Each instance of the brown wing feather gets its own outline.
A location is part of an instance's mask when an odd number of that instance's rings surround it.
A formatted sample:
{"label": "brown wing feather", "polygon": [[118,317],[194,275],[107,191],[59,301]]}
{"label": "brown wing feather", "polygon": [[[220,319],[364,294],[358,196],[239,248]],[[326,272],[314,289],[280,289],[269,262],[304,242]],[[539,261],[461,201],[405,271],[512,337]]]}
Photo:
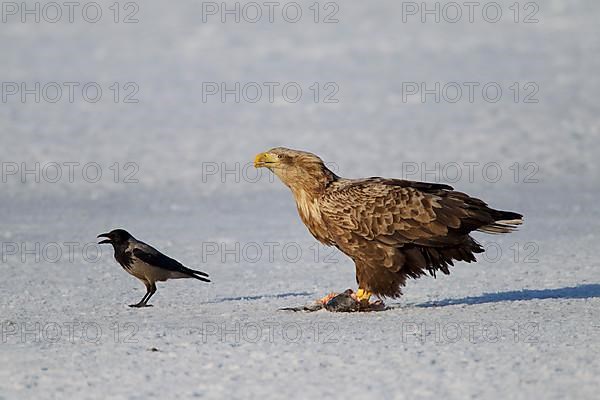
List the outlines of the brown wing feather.
{"label": "brown wing feather", "polygon": [[400,295],[400,288],[408,277],[415,278],[428,272],[434,276],[437,270],[449,274],[448,266],[453,264],[452,260],[475,261],[474,253],[483,252],[482,248],[468,235],[471,231],[495,224],[502,212],[491,209],[482,201],[460,192],[453,191],[451,186],[399,180],[371,178],[360,180],[343,180],[333,183],[319,202],[321,214],[330,236],[335,241],[336,246],[356,262],[357,280],[360,286],[379,295],[395,297]]}

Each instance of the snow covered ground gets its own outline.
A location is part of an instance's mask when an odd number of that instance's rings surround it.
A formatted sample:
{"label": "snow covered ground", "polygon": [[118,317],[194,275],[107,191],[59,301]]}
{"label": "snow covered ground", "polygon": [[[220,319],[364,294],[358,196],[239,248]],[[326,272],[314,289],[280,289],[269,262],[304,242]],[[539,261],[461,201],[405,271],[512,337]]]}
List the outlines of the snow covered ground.
{"label": "snow covered ground", "polygon": [[[246,22],[256,15],[247,7],[239,22],[220,20],[220,2],[119,2],[117,17],[112,2],[98,2],[103,17],[96,23],[87,22],[81,13],[87,2],[74,11],[72,24],[63,8],[61,20],[40,2],[40,23],[30,15],[21,23],[20,3],[2,3],[0,398],[485,398],[595,399],[600,388],[600,282],[596,249],[600,230],[600,5],[593,1],[519,3],[517,23],[511,1],[499,1],[503,17],[494,24],[476,8],[471,24],[466,7],[456,24],[446,20],[455,16],[447,7],[438,24],[431,17],[423,22],[404,1],[318,3],[318,23],[315,23],[314,1],[297,3],[304,14],[297,23],[287,1],[274,10],[273,21]],[[256,153],[277,145],[315,151],[342,177],[383,176],[448,182],[501,208],[525,214],[525,224],[519,232],[507,236],[476,235],[490,250],[477,264],[458,264],[450,276],[411,281],[389,311],[367,314],[293,313],[278,308],[303,305],[331,291],[355,287],[353,264],[342,254],[316,244],[297,216],[291,196],[282,184],[263,171],[261,176],[249,164]],[[122,226],[185,264],[209,272],[214,284],[186,280],[163,282],[148,309],[129,309],[145,293],[140,283],[123,272],[108,249],[95,246],[97,234]],[[292,103],[280,89],[285,85],[301,88],[303,97]],[[497,103],[481,94],[485,84],[503,89]],[[439,81],[439,97],[409,93],[422,84],[432,90]],[[208,93],[225,82],[228,89],[247,86],[247,93]],[[471,103],[465,83],[475,83],[474,98]],[[275,82],[272,103],[264,83]],[[453,103],[456,85],[463,89],[463,98]],[[256,84],[264,93],[254,104]],[[85,18],[94,19],[93,9],[86,8]],[[99,86],[103,97],[90,101]],[[68,83],[74,88],[72,101],[68,99]],[[57,85],[63,96],[55,102]]]}

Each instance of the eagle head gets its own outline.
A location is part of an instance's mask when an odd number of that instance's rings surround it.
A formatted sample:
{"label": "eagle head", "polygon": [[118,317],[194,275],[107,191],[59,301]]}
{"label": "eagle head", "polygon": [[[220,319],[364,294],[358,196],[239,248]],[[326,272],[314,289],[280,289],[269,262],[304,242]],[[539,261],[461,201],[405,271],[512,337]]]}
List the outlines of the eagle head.
{"label": "eagle head", "polygon": [[316,155],[308,152],[290,149],[282,147],[277,147],[256,155],[253,165],[257,168],[265,167],[272,171],[281,181],[293,191],[302,190],[310,192],[322,192],[327,186],[327,185],[338,177],[325,166],[324,162]]}

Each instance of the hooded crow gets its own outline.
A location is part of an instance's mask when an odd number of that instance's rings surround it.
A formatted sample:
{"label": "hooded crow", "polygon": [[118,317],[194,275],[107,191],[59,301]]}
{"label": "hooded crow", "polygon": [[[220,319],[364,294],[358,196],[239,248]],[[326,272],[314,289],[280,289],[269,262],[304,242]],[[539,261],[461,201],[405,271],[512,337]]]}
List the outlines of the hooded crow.
{"label": "hooded crow", "polygon": [[114,256],[117,262],[130,274],[142,281],[146,287],[147,292],[139,303],[130,305],[130,307],[147,307],[152,306],[147,304],[149,300],[157,290],[155,282],[181,278],[194,278],[206,282],[210,282],[206,273],[200,271],[189,269],[177,261],[163,254],[149,245],[136,239],[129,233],[122,229],[115,229],[108,233],[98,235],[98,238],[107,238],[99,242],[99,244],[111,244],[114,249]]}

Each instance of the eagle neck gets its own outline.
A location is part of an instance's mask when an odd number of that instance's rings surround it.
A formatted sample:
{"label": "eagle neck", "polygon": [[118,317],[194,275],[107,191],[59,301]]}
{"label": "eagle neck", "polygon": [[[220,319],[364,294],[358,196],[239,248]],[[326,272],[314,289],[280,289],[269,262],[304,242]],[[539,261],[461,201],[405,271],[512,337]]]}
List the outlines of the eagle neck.
{"label": "eagle neck", "polygon": [[324,229],[325,226],[321,212],[320,205],[322,196],[324,196],[329,185],[339,178],[332,173],[327,178],[318,182],[318,185],[307,187],[301,185],[295,186],[289,186],[292,192],[295,200],[299,216],[310,232],[316,239],[326,244],[331,244],[328,234]]}

